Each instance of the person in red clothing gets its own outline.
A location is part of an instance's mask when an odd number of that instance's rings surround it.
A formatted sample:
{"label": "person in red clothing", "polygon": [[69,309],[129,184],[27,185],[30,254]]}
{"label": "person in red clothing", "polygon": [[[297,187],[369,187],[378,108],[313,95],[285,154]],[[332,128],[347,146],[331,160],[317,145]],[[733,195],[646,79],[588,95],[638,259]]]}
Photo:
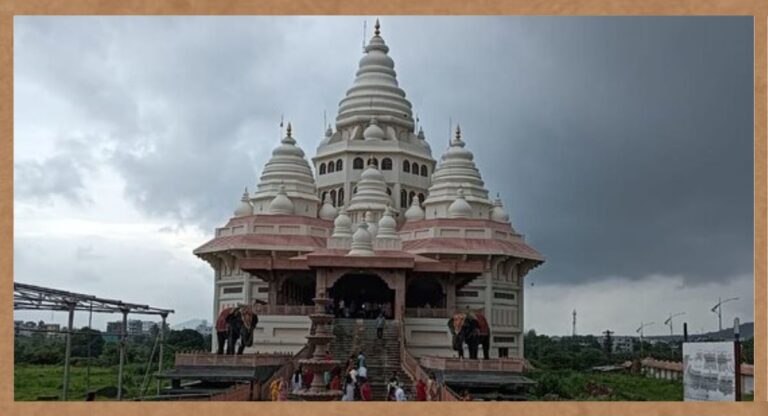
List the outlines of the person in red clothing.
{"label": "person in red clothing", "polygon": [[371,401],[372,399],[372,388],[370,383],[368,379],[364,378],[360,390],[361,397],[363,401]]}
{"label": "person in red clothing", "polygon": [[306,389],[310,388],[311,385],[314,378],[314,373],[310,370],[307,368],[304,373],[303,378],[303,387]]}
{"label": "person in red clothing", "polygon": [[420,377],[416,385],[416,395],[415,400],[418,401],[426,401],[427,398],[426,385]]}
{"label": "person in red clothing", "polygon": [[341,390],[341,383],[340,372],[334,372],[334,374],[331,380],[330,385],[330,389],[333,390]]}

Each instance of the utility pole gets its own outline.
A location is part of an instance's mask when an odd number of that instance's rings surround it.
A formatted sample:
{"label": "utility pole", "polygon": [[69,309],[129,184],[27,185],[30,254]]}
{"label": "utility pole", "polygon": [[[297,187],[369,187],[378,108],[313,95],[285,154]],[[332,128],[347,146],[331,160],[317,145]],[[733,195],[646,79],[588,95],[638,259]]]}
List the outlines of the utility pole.
{"label": "utility pole", "polygon": [[603,332],[604,336],[604,347],[606,351],[606,354],[610,355],[612,353],[613,345],[613,341],[611,335],[615,332],[608,329],[607,329]]}
{"label": "utility pole", "polygon": [[712,312],[717,314],[718,318],[718,325],[719,331],[723,331],[722,324],[722,305],[728,302],[737,300],[740,298],[736,297],[735,298],[731,298],[724,300],[720,298],[718,298],[718,302],[711,310]]}
{"label": "utility pole", "polygon": [[572,313],[573,317],[572,324],[572,337],[575,337],[576,335],[576,325],[577,313],[575,309],[574,309]]}
{"label": "utility pole", "polygon": [[669,326],[670,330],[670,335],[672,336],[674,335],[673,330],[673,318],[677,317],[678,316],[685,315],[685,312],[680,312],[682,313],[672,314],[671,312],[668,318],[664,323],[665,325]]}
{"label": "utility pole", "polygon": [[735,401],[741,401],[742,390],[741,381],[741,353],[740,330],[740,322],[738,317],[734,319],[734,356],[735,366],[734,364]]}

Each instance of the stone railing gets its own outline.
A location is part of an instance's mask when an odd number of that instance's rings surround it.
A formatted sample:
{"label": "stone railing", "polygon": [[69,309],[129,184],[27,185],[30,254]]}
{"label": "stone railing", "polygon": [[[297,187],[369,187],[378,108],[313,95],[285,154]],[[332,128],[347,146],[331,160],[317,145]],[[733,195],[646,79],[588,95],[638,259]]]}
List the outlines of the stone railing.
{"label": "stone railing", "polygon": [[405,308],[405,317],[414,318],[446,318],[450,317],[449,310],[445,308],[420,308]]}
{"label": "stone railing", "polygon": [[[421,366],[418,359],[417,359],[406,349],[406,338],[404,326],[401,322],[400,325],[400,344],[401,366],[403,370],[411,379],[414,383],[421,379],[426,381],[429,377],[426,371]],[[447,386],[443,384],[439,384],[439,393],[440,401],[459,401],[458,396]]]}
{"label": "stone railing", "polygon": [[254,305],[254,311],[260,315],[296,315],[307,316],[315,311],[315,305]]}
{"label": "stone railing", "polygon": [[221,355],[208,352],[185,352],[175,354],[175,366],[223,366],[246,367],[253,367],[275,365],[282,365],[291,359],[290,353],[279,353],[261,354],[257,353],[237,355]]}
{"label": "stone railing", "polygon": [[501,358],[485,360],[481,359],[464,359],[427,356],[420,357],[420,363],[422,367],[438,370],[455,370],[478,371],[487,371],[514,372],[519,373],[523,371],[524,367],[524,360],[516,358]]}
{"label": "stone railing", "polygon": [[290,377],[298,366],[298,359],[310,358],[311,354],[311,349],[308,343],[298,352],[287,360],[284,365],[277,370],[261,387],[261,393],[260,397],[264,400],[268,401],[271,400],[270,384],[277,379],[285,379]]}

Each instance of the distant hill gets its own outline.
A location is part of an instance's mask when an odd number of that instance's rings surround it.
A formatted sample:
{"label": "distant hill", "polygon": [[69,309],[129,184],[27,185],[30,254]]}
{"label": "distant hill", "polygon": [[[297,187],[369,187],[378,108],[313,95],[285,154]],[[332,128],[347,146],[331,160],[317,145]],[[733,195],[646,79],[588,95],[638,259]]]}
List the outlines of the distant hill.
{"label": "distant hill", "polygon": [[[693,334],[689,333],[689,340],[733,340],[733,327],[723,329],[722,331],[715,331],[702,334]],[[740,324],[740,337],[743,341],[754,337],[754,322],[748,322],[746,323]],[[683,337],[681,333],[680,335],[668,336],[647,336],[644,338],[668,341],[680,341]]]}
{"label": "distant hill", "polygon": [[191,329],[195,330],[199,325],[205,322],[209,325],[211,325],[210,322],[203,319],[190,319],[192,320],[185,321],[171,326],[171,330],[176,330]]}

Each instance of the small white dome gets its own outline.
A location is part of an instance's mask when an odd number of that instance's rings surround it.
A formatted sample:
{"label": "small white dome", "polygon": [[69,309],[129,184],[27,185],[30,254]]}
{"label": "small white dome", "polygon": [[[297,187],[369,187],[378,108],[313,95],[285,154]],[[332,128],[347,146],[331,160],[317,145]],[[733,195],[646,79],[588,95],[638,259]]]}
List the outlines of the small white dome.
{"label": "small white dome", "polygon": [[363,133],[363,138],[366,140],[385,140],[386,136],[385,132],[379,126],[376,118],[371,118],[370,122],[368,126]]}
{"label": "small white dome", "polygon": [[283,214],[290,215],[294,213],[294,206],[293,202],[289,199],[286,193],[285,186],[281,184],[279,188],[277,196],[271,201],[269,208],[269,212],[273,214]]}
{"label": "small white dome", "polygon": [[374,254],[373,250],[372,237],[371,233],[368,230],[368,225],[365,223],[361,223],[353,235],[352,240],[351,249],[348,255],[353,256],[370,256]]}
{"label": "small white dome", "polygon": [[323,206],[322,204],[319,214],[319,218],[327,220],[333,220],[337,215],[337,210],[330,202],[327,194],[326,194],[323,201]]}
{"label": "small white dome", "polygon": [[342,209],[334,221],[334,229],[331,237],[350,237],[352,234],[352,222],[344,209]]}
{"label": "small white dome", "polygon": [[361,180],[364,179],[383,181],[385,180],[383,174],[377,169],[375,165],[371,164],[366,169],[361,175]]}
{"label": "small white dome", "polygon": [[417,221],[425,219],[425,213],[423,209],[419,206],[419,202],[418,198],[414,198],[412,203],[408,210],[404,214],[406,221]]}
{"label": "small white dome", "polygon": [[237,208],[234,212],[234,217],[241,217],[253,215],[253,206],[252,206],[247,188],[246,187],[241,199],[241,201]]}
{"label": "small white dome", "polygon": [[388,237],[396,237],[396,228],[397,224],[395,220],[389,207],[388,206],[378,223],[378,227],[377,238]]}
{"label": "small white dome", "polygon": [[491,211],[491,220],[497,222],[508,223],[510,219],[509,215],[505,211],[503,207],[502,202],[498,194],[497,193],[497,197],[494,201],[494,206]]}
{"label": "small white dome", "polygon": [[448,211],[448,218],[472,218],[472,208],[469,204],[464,198],[464,193],[463,189],[459,188],[457,192],[458,195],[456,200],[449,206]]}

